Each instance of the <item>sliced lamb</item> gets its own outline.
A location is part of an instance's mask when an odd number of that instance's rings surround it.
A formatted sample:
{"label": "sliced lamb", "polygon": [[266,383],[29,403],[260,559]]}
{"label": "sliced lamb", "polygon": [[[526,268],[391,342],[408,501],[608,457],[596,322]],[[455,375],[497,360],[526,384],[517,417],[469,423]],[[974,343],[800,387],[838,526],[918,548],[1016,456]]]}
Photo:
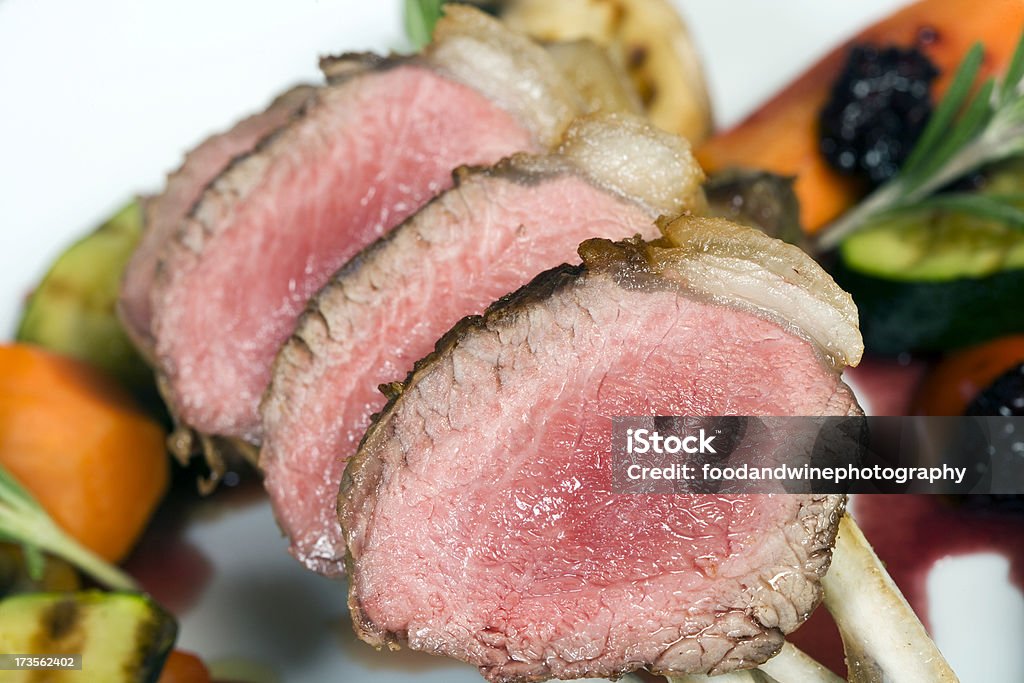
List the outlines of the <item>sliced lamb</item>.
{"label": "sliced lamb", "polygon": [[293,328],[304,305],[340,265],[451,184],[451,170],[462,163],[488,164],[519,150],[540,150],[557,141],[576,111],[572,93],[539,47],[474,9],[453,6],[438,25],[434,44],[420,57],[384,59],[363,55],[324,63],[332,83],[318,90],[296,118],[245,157],[233,163],[209,185],[162,252],[151,299],[154,354],[166,400],[180,423],[206,435],[259,441],[258,402],[268,382],[272,359]]}
{"label": "sliced lamb", "polygon": [[585,264],[555,268],[491,307],[484,315],[464,319],[438,342],[436,351],[421,361],[375,420],[345,473],[338,507],[349,551],[350,608],[360,637],[377,646],[401,644],[473,663],[491,681],[533,681],[553,677],[614,676],[643,667],[669,675],[753,667],[771,657],[818,603],[844,498],[830,495],[639,495],[614,492],[610,459],[612,417],[642,415],[857,415],[855,398],[839,378],[842,366],[858,362],[862,349],[854,304],[809,257],[794,247],[719,219],[681,218],[664,227],[665,237],[655,242],[591,240],[579,247]]}
{"label": "sliced lamb", "polygon": [[119,302],[119,313],[125,329],[137,347],[148,357],[152,355],[153,340],[150,330],[151,317],[150,294],[163,248],[174,236],[175,232],[211,181],[225,170],[236,158],[251,153],[260,142],[292,120],[315,92],[311,86],[298,86],[277,97],[266,110],[242,120],[229,130],[211,137],[187,154],[181,167],[169,175],[163,192],[144,201],[145,231],[125,271]]}
{"label": "sliced lamb", "polygon": [[264,443],[260,461],[280,524],[292,541],[292,553],[309,568],[329,575],[343,572],[344,544],[334,507],[344,463],[354,452],[373,414],[385,404],[379,385],[403,377],[417,360],[431,351],[437,338],[464,316],[483,311],[491,301],[525,284],[534,274],[576,258],[576,245],[591,236],[620,239],[640,233],[650,237],[658,231],[652,220],[661,214],[675,215],[700,204],[702,175],[684,140],[658,131],[635,118],[601,117],[581,120],[570,129],[558,153],[547,156],[517,155],[489,169],[459,169],[454,187],[349,262],[314,299],[290,341],[281,349],[263,406]]}

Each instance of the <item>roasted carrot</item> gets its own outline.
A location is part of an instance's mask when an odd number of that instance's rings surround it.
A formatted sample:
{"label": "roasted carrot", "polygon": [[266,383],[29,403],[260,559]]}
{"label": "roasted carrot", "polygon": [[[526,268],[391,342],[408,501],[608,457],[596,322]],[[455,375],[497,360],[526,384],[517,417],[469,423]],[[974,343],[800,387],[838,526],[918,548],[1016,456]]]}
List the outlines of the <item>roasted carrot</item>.
{"label": "roasted carrot", "polygon": [[162,428],[137,408],[128,394],[101,372],[82,362],[27,345],[0,345],[0,462],[38,501],[54,521],[78,541],[108,561],[119,561],[130,550],[168,485],[168,465]]}
{"label": "roasted carrot", "polygon": [[939,98],[948,85],[951,76],[970,47],[978,41],[985,45],[985,55],[982,76],[998,73],[1005,68],[1024,28],[1024,0],[993,0],[980,4],[973,0],[921,0],[871,26],[835,49],[737,126],[714,136],[697,149],[697,157],[708,173],[732,167],[758,168],[796,177],[795,190],[800,201],[802,224],[809,233],[815,232],[847,209],[863,195],[866,188],[832,170],[818,151],[818,116],[841,69],[851,44],[867,42],[883,45],[918,46],[942,72],[934,87],[934,96]]}
{"label": "roasted carrot", "polygon": [[1024,361],[1024,334],[1001,338],[956,352],[943,359],[928,376],[917,391],[914,403],[916,413],[928,415],[961,415],[976,396],[991,385],[998,377]]}
{"label": "roasted carrot", "polygon": [[157,683],[210,683],[211,679],[208,669],[196,655],[182,650],[173,650],[167,659]]}

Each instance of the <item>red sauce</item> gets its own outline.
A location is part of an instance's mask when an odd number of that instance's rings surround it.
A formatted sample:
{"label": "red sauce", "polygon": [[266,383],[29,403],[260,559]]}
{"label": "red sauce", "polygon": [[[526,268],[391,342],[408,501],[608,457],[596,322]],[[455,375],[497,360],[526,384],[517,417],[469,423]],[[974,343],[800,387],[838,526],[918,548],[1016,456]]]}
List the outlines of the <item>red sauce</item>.
{"label": "red sauce", "polygon": [[928,572],[936,561],[946,557],[985,552],[1004,554],[1010,561],[1010,580],[1024,591],[1024,517],[1018,512],[1006,512],[987,507],[973,506],[940,496],[890,495],[859,496],[855,502],[856,517],[865,535],[912,606],[927,625],[927,610],[926,581]]}
{"label": "red sauce", "polygon": [[866,357],[858,367],[846,369],[844,379],[853,386],[858,396],[864,400],[868,414],[877,416],[909,414],[910,404],[912,395],[928,368],[928,362],[906,356],[899,359],[892,359],[873,357]]}
{"label": "red sauce", "polygon": [[[1024,517],[1019,513],[970,505],[938,495],[863,495],[857,497],[855,504],[856,518],[865,535],[916,612],[928,626],[927,576],[935,562],[946,557],[985,552],[999,553],[1007,557],[1011,563],[1010,580],[1024,591]],[[833,621],[827,611],[820,609],[790,639],[799,647],[841,676],[846,675],[842,644]]]}
{"label": "red sauce", "polygon": [[172,498],[163,505],[129,558],[125,565],[126,569],[154,599],[174,614],[180,616],[198,600],[213,574],[213,565],[202,551],[183,537],[187,522],[186,503]]}
{"label": "red sauce", "polygon": [[812,613],[812,617],[797,630],[786,638],[806,653],[841,677],[845,680],[847,672],[844,655],[843,645],[837,628],[831,616],[823,606]]}
{"label": "red sauce", "polygon": [[201,517],[205,519],[266,500],[262,487],[255,476],[240,478],[232,473],[212,496],[202,498],[195,493],[195,473],[179,471],[177,481],[125,564],[125,568],[140,584],[142,588],[173,613],[180,616],[199,600],[213,575],[213,564],[205,554],[184,536],[190,520]]}

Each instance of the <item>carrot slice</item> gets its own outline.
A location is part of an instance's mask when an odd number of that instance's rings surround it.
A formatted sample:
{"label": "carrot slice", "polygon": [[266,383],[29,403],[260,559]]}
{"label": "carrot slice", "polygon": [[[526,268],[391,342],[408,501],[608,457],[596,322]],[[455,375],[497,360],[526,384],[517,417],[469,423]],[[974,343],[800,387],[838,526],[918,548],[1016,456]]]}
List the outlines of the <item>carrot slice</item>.
{"label": "carrot slice", "polygon": [[174,650],[168,657],[157,683],[210,683],[211,679],[210,672],[197,655],[181,650]]}
{"label": "carrot slice", "polygon": [[961,415],[977,396],[1003,374],[1024,361],[1024,334],[1001,338],[959,351],[944,358],[929,375],[917,392],[915,400],[915,413],[929,415]]}
{"label": "carrot slice", "polygon": [[0,463],[30,491],[55,522],[77,540],[108,561],[119,561],[130,550],[166,489],[169,476],[163,429],[136,407],[130,396],[104,374],[79,361],[24,344],[0,345]]}

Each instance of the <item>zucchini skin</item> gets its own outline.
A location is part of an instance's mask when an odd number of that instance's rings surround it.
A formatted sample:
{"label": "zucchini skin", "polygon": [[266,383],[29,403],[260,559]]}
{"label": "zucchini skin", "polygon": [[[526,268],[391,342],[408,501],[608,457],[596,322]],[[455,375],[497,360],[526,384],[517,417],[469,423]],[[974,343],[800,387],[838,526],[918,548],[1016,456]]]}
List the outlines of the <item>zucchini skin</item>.
{"label": "zucchini skin", "polygon": [[976,344],[1007,334],[1024,332],[1024,269],[1005,270],[985,277],[921,282],[895,280],[862,273],[843,263],[840,258],[832,273],[837,283],[852,295],[859,309],[860,325],[866,350],[877,354],[894,355],[905,352],[941,352]]}
{"label": "zucchini skin", "polygon": [[136,201],[124,207],[100,226],[64,249],[50,265],[47,272],[25,304],[16,334],[16,341],[29,343],[83,360],[107,372],[142,398],[156,398],[152,373],[127,336],[115,311],[118,292],[124,268],[138,241],[142,230],[142,209]]}
{"label": "zucchini skin", "polygon": [[90,590],[73,593],[32,593],[9,596],[0,601],[0,650],[11,653],[28,654],[81,654],[83,668],[78,671],[65,670],[3,672],[2,680],[21,681],[47,680],[56,683],[88,680],[109,683],[157,683],[177,636],[177,623],[173,616],[147,596],[137,593]]}

